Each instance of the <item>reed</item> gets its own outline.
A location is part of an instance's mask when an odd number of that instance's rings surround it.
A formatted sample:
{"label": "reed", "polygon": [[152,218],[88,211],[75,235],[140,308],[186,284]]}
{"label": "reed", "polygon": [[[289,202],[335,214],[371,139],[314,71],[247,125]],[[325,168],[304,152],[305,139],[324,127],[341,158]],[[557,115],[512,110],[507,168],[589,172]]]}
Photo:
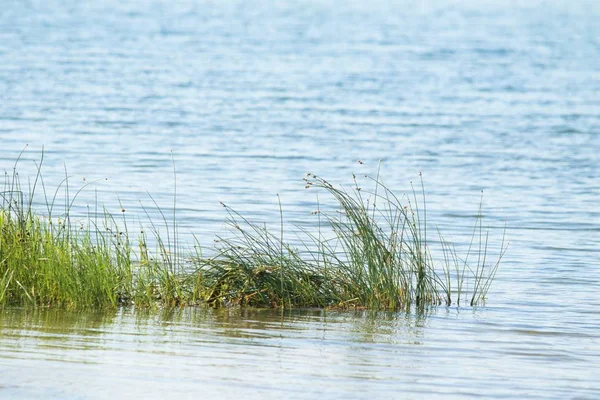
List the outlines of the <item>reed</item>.
{"label": "reed", "polygon": [[129,250],[120,244],[121,240],[107,240],[104,235],[98,235],[98,240],[94,241],[87,230],[74,230],[64,219],[46,220],[38,217],[29,210],[25,213],[15,214],[3,208],[0,212],[0,273],[2,277],[2,285],[0,291],[0,302],[6,304],[25,304],[71,306],[92,306],[117,305],[123,290],[131,276],[130,264],[123,262],[123,258]]}
{"label": "reed", "polygon": [[[56,219],[56,191],[50,201],[43,183],[40,163],[34,182],[27,196],[23,194],[15,165],[12,176],[6,175],[0,211],[0,305],[27,305],[69,307],[115,307],[134,304],[141,307],[199,305],[213,306],[366,308],[380,310],[407,310],[439,305],[464,304],[476,305],[483,303],[506,249],[503,238],[498,258],[490,264],[487,252],[489,236],[483,230],[481,218],[477,218],[467,253],[461,258],[453,245],[438,232],[441,260],[436,264],[427,235],[427,210],[422,180],[420,194],[413,188],[411,196],[397,197],[378,177],[366,177],[368,187],[361,188],[355,176],[350,190],[331,184],[317,175],[307,174],[305,187],[325,192],[335,205],[317,209],[317,230],[285,229],[282,206],[279,201],[280,225],[274,228],[252,221],[223,204],[231,230],[228,234],[218,236],[216,251],[212,257],[205,257],[197,240],[192,251],[183,251],[178,238],[175,195],[172,218],[167,217],[154,201],[163,219],[156,225],[145,209],[155,249],[148,250],[148,234],[143,229],[135,240],[130,237],[124,208],[118,218],[104,210],[101,218],[88,218],[85,224],[74,224],[70,217],[70,210],[81,189],[69,198],[68,177],[60,184],[66,193],[64,212]],[[32,199],[39,181],[47,204],[47,214],[39,217],[32,208]],[[289,236],[294,237],[298,248],[285,239]]]}
{"label": "reed", "polygon": [[[139,252],[134,251],[128,230],[124,208],[120,221],[104,209],[101,218],[88,218],[86,224],[72,222],[70,214],[74,201],[83,188],[69,196],[68,177],[64,179],[51,197],[46,191],[41,173],[43,155],[33,185],[25,196],[16,169],[17,161],[11,175],[5,174],[4,189],[0,194],[0,305],[30,305],[72,307],[113,307],[130,304],[151,305],[158,303],[169,305],[179,304],[183,285],[180,276],[173,276],[173,262],[164,255],[172,253],[158,240],[158,260],[148,255],[146,236],[142,233],[138,239]],[[42,188],[43,196],[46,200],[47,215],[38,216],[31,207],[38,183]],[[57,194],[60,189],[65,189],[64,207],[58,207],[56,202]],[[58,209],[62,209],[59,217],[55,217]],[[26,196],[30,200],[25,203]]]}
{"label": "reed", "polygon": [[301,231],[297,236],[304,247],[302,252],[285,242],[282,237],[265,226],[254,223],[226,207],[229,214],[229,223],[237,234],[227,239],[219,239],[221,252],[211,260],[205,260],[201,270],[209,277],[211,289],[204,298],[217,304],[249,304],[257,306],[298,306],[357,307],[373,309],[409,310],[413,307],[422,308],[429,306],[459,304],[466,296],[470,305],[482,304],[506,249],[503,240],[498,258],[492,265],[488,263],[487,250],[488,238],[478,217],[466,257],[460,257],[453,246],[438,232],[443,261],[436,266],[427,237],[426,210],[423,185],[421,181],[422,208],[418,208],[418,195],[414,189],[410,199],[405,196],[398,198],[380,179],[379,174],[375,177],[367,177],[371,190],[359,186],[355,176],[350,190],[333,185],[317,175],[309,174],[306,178],[306,188],[322,189],[333,198],[336,204],[330,212],[317,211],[318,216],[324,215],[325,227],[319,221],[318,232]]}

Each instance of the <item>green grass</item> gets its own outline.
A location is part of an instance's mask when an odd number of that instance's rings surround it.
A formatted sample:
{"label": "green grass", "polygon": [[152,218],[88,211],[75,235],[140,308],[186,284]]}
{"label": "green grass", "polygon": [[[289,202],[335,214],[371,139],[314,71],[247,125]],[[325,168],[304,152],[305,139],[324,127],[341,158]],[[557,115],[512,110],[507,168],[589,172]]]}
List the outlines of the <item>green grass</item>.
{"label": "green grass", "polygon": [[443,259],[437,267],[427,239],[425,198],[421,210],[417,206],[417,194],[413,189],[412,198],[403,202],[377,177],[369,179],[373,190],[360,189],[355,177],[352,190],[334,186],[319,176],[308,174],[305,187],[323,190],[335,200],[336,206],[329,214],[318,209],[319,225],[317,232],[301,230],[295,234],[303,245],[302,249],[295,248],[283,241],[283,217],[280,230],[269,230],[266,226],[254,223],[225,206],[234,235],[228,239],[219,238],[220,253],[212,259],[197,260],[204,277],[203,287],[205,296],[203,300],[215,305],[246,304],[256,306],[275,306],[362,307],[372,309],[408,310],[412,307],[422,308],[433,305],[480,304],[484,301],[505,250],[503,238],[498,259],[489,264],[487,254],[487,234],[483,234],[482,219],[479,211],[469,248],[464,258],[459,257],[454,247],[438,234]]}
{"label": "green grass", "polygon": [[[428,224],[423,186],[408,197],[398,197],[376,177],[366,178],[370,189],[360,188],[355,177],[349,190],[336,186],[313,174],[306,176],[306,187],[329,195],[330,207],[316,210],[317,226],[314,230],[299,229],[286,231],[281,203],[277,204],[281,223],[274,229],[252,221],[224,205],[231,229],[227,236],[218,236],[216,254],[205,258],[196,240],[194,251],[184,252],[178,240],[175,199],[173,203],[173,218],[169,221],[163,214],[159,225],[150,220],[151,242],[143,230],[136,238],[130,238],[124,209],[118,218],[105,211],[101,220],[89,218],[84,224],[74,224],[70,217],[70,211],[79,191],[70,199],[67,178],[50,199],[42,182],[41,163],[27,196],[23,194],[15,166],[12,176],[7,178],[0,199],[0,305],[26,305],[83,308],[115,307],[133,304],[140,307],[199,305],[214,306],[364,308],[382,310],[407,310],[439,305],[474,305],[483,303],[506,249],[503,237],[497,260],[489,262],[487,233],[483,232],[480,209],[471,237],[471,243],[463,258],[439,231],[436,236],[442,259],[435,263],[427,235]],[[37,215],[32,208],[32,199],[39,183],[47,203],[45,215]],[[66,197],[62,219],[56,218],[55,203],[59,189],[65,189]],[[290,234],[300,246],[295,247],[285,240]],[[148,242],[156,243],[152,250],[148,250]]]}

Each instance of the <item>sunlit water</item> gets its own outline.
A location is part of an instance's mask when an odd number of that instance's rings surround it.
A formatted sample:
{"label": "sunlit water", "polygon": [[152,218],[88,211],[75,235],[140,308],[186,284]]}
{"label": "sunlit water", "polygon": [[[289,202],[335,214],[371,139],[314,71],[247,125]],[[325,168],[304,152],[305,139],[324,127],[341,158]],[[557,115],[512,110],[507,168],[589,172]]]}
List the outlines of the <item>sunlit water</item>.
{"label": "sunlit water", "polygon": [[[0,5],[0,167],[12,175],[13,163],[25,145],[30,144],[17,168],[25,188],[44,147],[43,177],[49,197],[67,173],[71,197],[84,182],[98,181],[79,194],[72,212],[82,217],[98,206],[144,223],[143,204],[151,215],[157,215],[148,191],[170,219],[175,191],[182,240],[190,242],[192,232],[209,252],[215,235],[227,232],[221,201],[252,218],[279,226],[279,193],[286,226],[315,226],[316,192],[304,189],[302,178],[309,171],[351,188],[353,175],[375,174],[382,159],[381,175],[388,186],[404,194],[423,172],[429,220],[461,245],[468,239],[483,189],[483,208],[491,234],[491,250],[497,249],[505,224],[510,246],[484,308],[440,308],[423,315],[351,313],[193,310],[149,314],[124,310],[101,314],[5,309],[0,313],[0,398],[107,398],[138,398],[193,397],[298,398],[445,398],[460,397],[597,398],[600,394],[600,209],[600,7],[596,1],[517,2],[279,2],[5,1]],[[45,198],[39,189],[35,204],[43,214]],[[318,202],[329,201],[322,192]]]}

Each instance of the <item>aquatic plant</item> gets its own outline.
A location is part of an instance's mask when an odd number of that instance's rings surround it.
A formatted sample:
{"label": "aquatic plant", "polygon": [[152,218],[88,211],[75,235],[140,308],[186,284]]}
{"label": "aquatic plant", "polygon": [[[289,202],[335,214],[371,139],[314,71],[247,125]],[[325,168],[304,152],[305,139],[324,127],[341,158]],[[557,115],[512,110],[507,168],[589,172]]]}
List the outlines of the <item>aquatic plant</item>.
{"label": "aquatic plant", "polygon": [[[0,194],[0,305],[8,304],[77,307],[100,307],[130,304],[150,305],[159,302],[166,305],[178,305],[189,295],[183,295],[184,289],[183,275],[178,273],[170,256],[171,251],[158,236],[156,256],[149,256],[144,231],[138,238],[139,251],[134,251],[127,227],[127,222],[123,207],[121,222],[104,209],[101,213],[102,218],[88,218],[85,224],[72,222],[70,212],[77,196],[87,185],[77,191],[73,197],[69,196],[68,178],[64,179],[51,198],[47,194],[41,173],[43,154],[35,178],[27,196],[28,202],[24,202],[24,195],[16,168],[18,159],[11,174],[5,174],[4,189]],[[39,216],[32,210],[33,198],[40,184],[46,203],[47,215]],[[57,218],[56,197],[60,189],[65,189],[64,207]]]}
{"label": "aquatic plant", "polygon": [[[325,226],[320,221],[317,233],[303,230],[298,236],[305,247],[301,251],[283,241],[283,216],[280,233],[270,231],[267,227],[252,222],[225,206],[229,214],[229,221],[236,235],[226,240],[219,238],[221,252],[212,260],[204,260],[201,270],[205,277],[206,300],[218,304],[250,304],[260,306],[276,305],[296,306],[361,307],[373,309],[406,309],[444,304],[459,304],[466,295],[470,305],[481,304],[485,298],[506,248],[503,239],[498,258],[489,265],[487,254],[488,235],[483,236],[481,220],[479,216],[466,256],[461,258],[452,245],[439,234],[443,259],[439,267],[435,264],[427,238],[427,225],[424,192],[422,183],[423,208],[418,208],[417,193],[413,188],[413,197],[402,202],[378,177],[365,177],[371,182],[372,190],[361,189],[354,175],[352,190],[348,191],[341,187],[336,187],[317,175],[307,174],[305,187],[323,189],[334,198],[337,207],[329,214],[319,210],[314,214],[324,215]],[[473,253],[477,254],[476,260],[471,264]]]}
{"label": "aquatic plant", "polygon": [[335,298],[327,289],[328,274],[320,266],[303,259],[299,250],[283,241],[282,230],[275,234],[266,227],[252,222],[223,204],[229,216],[229,223],[234,234],[231,238],[218,237],[219,251],[216,256],[209,259],[196,259],[199,273],[203,275],[202,298],[211,305],[247,305],[261,307],[267,306],[274,307],[323,307],[329,305]]}
{"label": "aquatic plant", "polygon": [[[488,238],[478,217],[467,254],[461,259],[454,246],[438,234],[443,259],[436,265],[427,236],[428,225],[423,185],[421,181],[421,204],[413,187],[412,196],[398,197],[377,177],[366,177],[372,189],[360,188],[355,176],[350,190],[335,186],[313,173],[306,176],[305,187],[325,191],[336,204],[328,208],[318,205],[316,230],[298,229],[292,232],[300,248],[285,240],[289,235],[285,228],[282,206],[279,202],[280,225],[276,230],[252,221],[223,204],[231,230],[229,235],[218,235],[216,253],[210,257],[204,257],[197,239],[193,252],[184,252],[178,238],[175,194],[172,218],[167,218],[152,198],[163,219],[156,225],[146,209],[152,240],[143,229],[135,240],[130,238],[125,208],[117,218],[105,210],[78,224],[71,220],[70,213],[73,203],[83,187],[70,197],[67,177],[49,199],[41,174],[42,157],[34,182],[26,197],[21,188],[15,164],[12,175],[6,174],[0,210],[0,305],[33,305],[75,307],[116,307],[121,305],[152,306],[208,305],[213,306],[370,308],[396,310],[465,303],[476,305],[484,301],[506,248],[503,239],[497,260],[490,264],[487,253]],[[46,214],[40,216],[33,211],[32,200],[39,183],[46,202]],[[65,205],[58,218],[55,210],[56,194],[61,188],[65,190]],[[148,242],[156,243],[154,249],[148,250]]]}

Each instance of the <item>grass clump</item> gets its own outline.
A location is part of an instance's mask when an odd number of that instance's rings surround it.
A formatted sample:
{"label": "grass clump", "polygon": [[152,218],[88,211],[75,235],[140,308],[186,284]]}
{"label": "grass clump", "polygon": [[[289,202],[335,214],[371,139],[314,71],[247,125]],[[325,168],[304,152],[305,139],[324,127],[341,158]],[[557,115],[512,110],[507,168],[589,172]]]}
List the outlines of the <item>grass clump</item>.
{"label": "grass clump", "polygon": [[81,233],[70,230],[64,220],[58,219],[53,223],[36,216],[31,212],[13,214],[9,209],[3,208],[0,212],[0,273],[2,277],[0,283],[0,303],[19,304],[25,303],[66,306],[75,305],[90,306],[117,305],[124,286],[131,275],[127,265],[119,261],[122,249],[114,248],[107,243],[94,246],[88,232]]}
{"label": "grass clump", "polygon": [[103,229],[87,228],[73,229],[66,220],[58,219],[54,221],[39,217],[29,211],[20,218],[4,209],[0,209],[0,304],[27,304],[47,306],[78,307],[113,307],[126,304],[150,305],[158,302],[168,305],[178,305],[184,296],[179,295],[185,283],[180,282],[180,278],[168,273],[164,263],[153,260],[140,263],[134,253],[127,233],[114,226]]}
{"label": "grass clump", "polygon": [[[29,305],[71,307],[116,307],[120,305],[150,305],[161,304],[169,306],[179,305],[194,298],[189,292],[195,288],[189,284],[189,274],[184,274],[177,260],[173,260],[171,243],[166,244],[158,237],[156,251],[148,252],[146,234],[142,231],[137,240],[139,251],[134,250],[135,241],[130,238],[123,208],[121,222],[104,209],[100,218],[88,218],[85,223],[71,221],[70,210],[82,187],[73,198],[69,197],[68,177],[61,183],[50,201],[42,179],[40,162],[34,182],[28,194],[29,201],[25,203],[15,163],[12,175],[5,174],[4,190],[0,192],[0,305]],[[38,185],[42,186],[47,212],[44,216],[36,215],[32,206],[34,194]],[[60,189],[65,191],[64,211],[57,217],[55,202]]]}
{"label": "grass clump", "polygon": [[136,239],[130,239],[124,208],[120,219],[104,211],[101,220],[89,218],[85,223],[73,224],[69,215],[74,199],[68,197],[68,178],[63,183],[66,194],[65,209],[59,219],[54,216],[54,199],[47,202],[47,215],[39,216],[32,210],[32,200],[38,181],[43,185],[40,163],[35,181],[29,193],[29,202],[25,205],[15,166],[12,177],[7,176],[0,198],[0,305],[32,305],[70,307],[117,307],[121,305],[154,306],[177,306],[202,304],[213,306],[366,308],[371,309],[402,310],[445,304],[480,304],[484,301],[505,250],[503,238],[498,259],[490,264],[487,256],[488,238],[478,217],[465,257],[460,257],[455,248],[439,232],[437,245],[441,248],[442,260],[436,265],[427,236],[427,216],[423,189],[421,208],[414,188],[411,197],[398,197],[376,177],[370,179],[372,190],[360,188],[355,176],[350,190],[335,186],[318,176],[307,174],[306,188],[316,188],[328,194],[331,206],[316,210],[318,222],[314,230],[298,229],[294,234],[296,246],[286,241],[282,208],[279,202],[280,225],[276,230],[250,220],[224,205],[232,235],[216,237],[217,247],[213,257],[204,257],[196,240],[195,252],[184,253],[178,240],[175,199],[172,222],[161,213],[166,236],[160,235],[158,227],[150,219],[150,230],[156,247],[150,252],[147,234],[142,230]]}
{"label": "grass clump", "polygon": [[417,195],[413,188],[412,198],[402,201],[376,177],[370,179],[373,187],[372,191],[360,189],[355,176],[351,192],[333,185],[317,175],[307,174],[306,187],[323,189],[336,201],[332,212],[317,211],[319,218],[318,232],[301,231],[298,240],[304,247],[300,250],[283,241],[283,228],[278,232],[271,231],[265,226],[254,223],[226,207],[229,214],[229,222],[236,234],[230,239],[219,238],[221,252],[214,259],[203,260],[200,268],[205,277],[206,300],[218,304],[248,304],[258,306],[296,306],[357,307],[373,309],[407,310],[414,306],[421,308],[432,305],[481,304],[485,298],[505,250],[503,240],[498,258],[492,265],[487,262],[487,234],[483,237],[480,217],[473,233],[467,256],[460,258],[454,247],[439,235],[443,258],[440,265],[435,264],[427,238],[425,201],[423,193],[423,209],[417,206]]}
{"label": "grass clump", "polygon": [[283,241],[282,232],[273,233],[266,226],[253,223],[223,204],[229,214],[229,222],[234,234],[232,238],[218,237],[219,253],[213,258],[196,260],[199,264],[199,270],[203,277],[203,299],[211,305],[246,305],[260,307],[325,307],[335,298],[326,291],[326,276],[319,266],[304,259],[299,250]]}

